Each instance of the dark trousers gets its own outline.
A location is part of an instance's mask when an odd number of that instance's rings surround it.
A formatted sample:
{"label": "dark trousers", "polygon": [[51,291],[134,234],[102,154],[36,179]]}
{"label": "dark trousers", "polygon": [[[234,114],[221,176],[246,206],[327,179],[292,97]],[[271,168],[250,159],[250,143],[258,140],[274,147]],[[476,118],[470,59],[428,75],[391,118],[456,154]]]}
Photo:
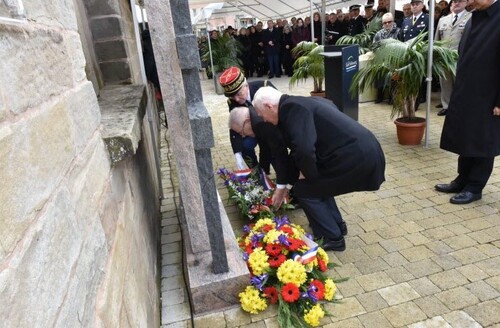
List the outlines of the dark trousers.
{"label": "dark trousers", "polygon": [[281,71],[280,58],[279,54],[268,54],[267,56],[269,67],[269,75],[272,76],[279,76],[281,75]]}
{"label": "dark trousers", "polygon": [[315,198],[297,197],[298,202],[302,207],[312,229],[315,238],[323,238],[324,240],[331,239],[339,239],[342,235],[338,224],[342,222],[342,216],[336,204],[334,197],[320,198]]}
{"label": "dark trousers", "polygon": [[257,145],[257,141],[255,138],[251,137],[244,137],[242,140],[243,147],[242,152],[242,156],[247,163],[248,164],[249,159],[251,162],[250,166],[253,167],[257,165],[258,163],[257,157],[255,152],[255,148]]}
{"label": "dark trousers", "polygon": [[460,155],[458,159],[458,177],[454,180],[463,187],[463,191],[468,191],[474,193],[481,193],[487,182],[492,172],[494,164],[494,157],[466,157]]}

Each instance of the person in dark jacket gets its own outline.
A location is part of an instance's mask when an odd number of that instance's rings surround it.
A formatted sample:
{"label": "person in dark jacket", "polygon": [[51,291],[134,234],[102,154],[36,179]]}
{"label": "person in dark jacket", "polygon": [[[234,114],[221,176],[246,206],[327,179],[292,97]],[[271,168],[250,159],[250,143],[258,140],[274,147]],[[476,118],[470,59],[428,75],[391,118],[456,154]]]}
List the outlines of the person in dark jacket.
{"label": "person in dark jacket", "polygon": [[315,12],[313,15],[314,36],[314,37],[312,41],[318,43],[318,44],[322,44],[323,32],[322,25],[321,16],[319,12]]}
{"label": "person in dark jacket", "polygon": [[310,29],[306,28],[304,24],[304,22],[302,18],[298,18],[296,22],[296,27],[293,29],[292,34],[292,39],[294,48],[298,43],[299,43],[303,41],[310,41]]}
{"label": "person in dark jacket", "polygon": [[292,30],[289,24],[283,27],[282,44],[282,48],[281,52],[282,56],[282,61],[284,70],[288,77],[291,77],[293,73],[293,58],[291,52],[294,46],[292,38]]}
{"label": "person in dark jacket", "polygon": [[360,124],[343,113],[329,100],[317,97],[287,96],[272,88],[262,87],[255,94],[253,104],[257,112],[264,120],[278,126],[285,143],[290,150],[290,155],[299,174],[294,185],[295,196],[304,210],[316,238],[322,238],[324,243],[323,247],[327,250],[343,251],[345,247],[344,235],[347,231],[340,212],[335,202],[334,196],[357,191],[378,190],[384,180],[385,158],[379,143],[373,134]]}
{"label": "person in dark jacket", "polygon": [[239,56],[243,64],[244,71],[245,73],[245,77],[252,77],[254,71],[253,67],[252,52],[252,43],[247,29],[243,27],[240,29],[238,34],[236,38],[242,46],[242,51]]}
{"label": "person in dark jacket", "polygon": [[349,10],[350,10],[349,31],[349,35],[353,36],[364,32],[366,25],[366,20],[360,14],[360,5],[351,5]]}
{"label": "person in dark jacket", "polygon": [[269,78],[277,77],[281,77],[282,70],[281,69],[280,55],[281,51],[281,40],[282,36],[280,30],[274,26],[274,22],[271,20],[267,21],[268,29],[264,30],[263,32],[264,50],[268,61],[269,69]]}
{"label": "person in dark jacket", "polygon": [[441,137],[440,148],[458,154],[458,175],[450,184],[438,184],[434,188],[441,192],[456,193],[449,201],[454,204],[466,204],[481,199],[483,190],[491,174],[494,164],[494,157],[500,155],[500,29],[497,24],[500,20],[500,2],[493,0],[470,0],[466,9],[472,12],[472,16],[467,23],[459,47],[459,57],[457,65],[457,72]]}
{"label": "person in dark jacket", "polygon": [[[228,97],[227,101],[230,113],[233,108],[242,106],[249,107],[254,95],[259,88],[265,86],[270,86],[274,88],[274,85],[266,80],[264,81],[257,81],[247,82],[243,74],[239,68],[234,66],[225,70],[219,78],[219,82],[224,89],[224,95]],[[252,137],[243,137],[236,131],[230,129],[230,138],[231,144],[236,161],[237,169],[247,169],[247,161],[251,168],[259,164],[268,175],[270,172],[270,165],[272,161],[272,156],[269,149],[259,147],[260,152],[258,161],[255,151],[257,144],[257,140]]]}
{"label": "person in dark jacket", "polygon": [[330,13],[328,19],[328,21],[325,28],[326,29],[325,34],[325,38],[326,44],[331,45],[335,45],[338,39],[340,38],[342,30],[341,22],[337,20],[337,14],[335,13]]}

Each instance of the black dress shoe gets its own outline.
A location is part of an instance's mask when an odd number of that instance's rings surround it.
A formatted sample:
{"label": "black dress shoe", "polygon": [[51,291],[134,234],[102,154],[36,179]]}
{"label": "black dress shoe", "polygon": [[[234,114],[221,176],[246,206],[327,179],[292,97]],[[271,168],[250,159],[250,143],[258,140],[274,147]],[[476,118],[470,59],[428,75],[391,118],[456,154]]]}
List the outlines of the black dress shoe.
{"label": "black dress shoe", "polygon": [[268,78],[271,79],[275,76],[273,75],[268,75]]}
{"label": "black dress shoe", "polygon": [[341,232],[343,236],[347,235],[348,233],[348,231],[347,226],[345,221],[342,221],[339,225],[338,223]]}
{"label": "black dress shoe", "polygon": [[467,191],[463,191],[450,198],[450,203],[455,204],[467,204],[473,202],[482,198],[482,194],[480,193],[474,193]]}
{"label": "black dress shoe", "polygon": [[441,103],[435,106],[437,108],[443,108],[443,105]]}
{"label": "black dress shoe", "polygon": [[449,193],[458,193],[462,191],[463,187],[463,186],[458,183],[454,181],[450,182],[452,183],[446,184],[439,184],[435,185],[435,189],[440,192]]}
{"label": "black dress shoe", "polygon": [[326,239],[324,245],[323,243],[322,248],[326,251],[338,251],[340,252],[345,250],[346,248],[346,246],[344,237],[342,237],[337,240],[327,239]]}
{"label": "black dress shoe", "polygon": [[437,114],[439,116],[445,116],[447,112],[447,109],[443,109],[445,108],[441,109]]}

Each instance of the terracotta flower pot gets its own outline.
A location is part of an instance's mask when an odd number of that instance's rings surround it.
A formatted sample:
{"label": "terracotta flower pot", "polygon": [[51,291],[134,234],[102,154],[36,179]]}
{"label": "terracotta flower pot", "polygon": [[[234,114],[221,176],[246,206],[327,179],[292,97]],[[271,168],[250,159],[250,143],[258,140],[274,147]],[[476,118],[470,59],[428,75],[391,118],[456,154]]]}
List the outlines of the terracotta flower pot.
{"label": "terracotta flower pot", "polygon": [[399,144],[404,145],[418,145],[421,143],[425,129],[426,122],[424,118],[417,117],[411,120],[407,118],[399,118],[394,121],[397,128],[397,133]]}
{"label": "terracotta flower pot", "polygon": [[310,94],[312,96],[322,97],[324,98],[326,97],[326,93],[325,91],[319,92],[315,92],[311,91]]}

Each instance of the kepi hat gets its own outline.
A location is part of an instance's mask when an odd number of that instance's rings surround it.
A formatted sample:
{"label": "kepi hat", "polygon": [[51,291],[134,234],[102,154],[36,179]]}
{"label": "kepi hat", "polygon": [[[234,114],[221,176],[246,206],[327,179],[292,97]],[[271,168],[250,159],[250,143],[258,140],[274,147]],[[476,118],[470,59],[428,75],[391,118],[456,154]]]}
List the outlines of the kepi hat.
{"label": "kepi hat", "polygon": [[411,0],[410,3],[423,2],[422,0]]}
{"label": "kepi hat", "polygon": [[353,4],[355,5],[351,5],[349,8],[349,11],[358,10],[360,9],[361,5],[357,4]]}
{"label": "kepi hat", "polygon": [[242,87],[245,80],[245,77],[241,71],[238,67],[232,66],[224,71],[219,77],[219,81],[220,85],[224,88],[224,95],[227,97],[231,97],[238,93]]}

